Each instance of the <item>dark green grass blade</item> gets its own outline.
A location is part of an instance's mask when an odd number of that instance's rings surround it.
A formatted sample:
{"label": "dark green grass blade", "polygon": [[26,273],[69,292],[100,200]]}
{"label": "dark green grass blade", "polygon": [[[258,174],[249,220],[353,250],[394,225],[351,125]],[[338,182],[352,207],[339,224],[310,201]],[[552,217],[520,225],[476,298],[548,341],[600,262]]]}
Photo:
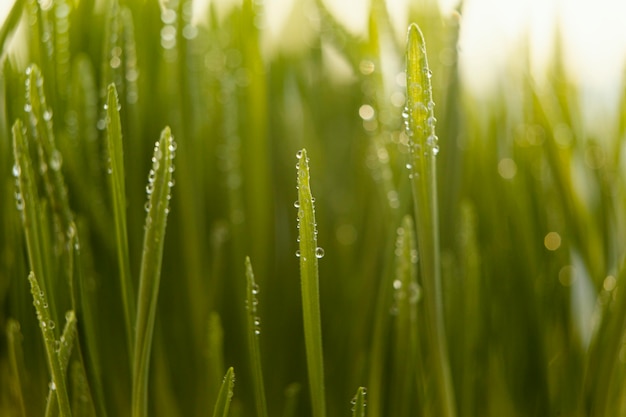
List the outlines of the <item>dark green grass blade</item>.
{"label": "dark green grass blade", "polygon": [[365,410],[366,406],[365,399],[366,393],[367,391],[365,387],[359,387],[352,401],[353,406],[352,409],[352,417],[365,417]]}
{"label": "dark green grass blade", "polygon": [[126,212],[126,197],[125,176],[122,134],[120,118],[120,107],[115,84],[110,84],[108,88],[107,105],[107,145],[110,167],[110,187],[112,196],[115,226],[116,243],[121,287],[128,342],[129,355],[132,355],[132,348],[133,336],[132,331],[135,320],[136,311],[133,286],[130,269]]}
{"label": "dark green grass blade", "polygon": [[227,371],[220,389],[217,400],[215,404],[214,410],[213,417],[228,417],[230,404],[233,395],[233,391],[235,378],[234,370],[231,366]]}
{"label": "dark green grass blade", "polygon": [[324,417],[326,413],[326,404],[324,382],[324,366],[319,295],[318,258],[323,257],[323,250],[317,246],[317,234],[314,207],[314,202],[311,192],[308,159],[306,149],[297,152],[298,164],[298,173],[297,177],[298,191],[298,203],[299,255],[305,341],[310,391],[314,417]]}
{"label": "dark green grass blade", "polygon": [[7,345],[9,357],[9,364],[12,376],[11,381],[12,391],[15,395],[21,417],[27,417],[23,387],[24,381],[24,370],[25,372],[23,353],[21,341],[22,341],[22,337],[19,323],[11,318],[7,324]]}
{"label": "dark green grass blade", "polygon": [[39,324],[42,334],[49,367],[52,377],[52,381],[50,387],[52,391],[56,391],[59,409],[61,417],[70,417],[71,413],[64,368],[61,363],[55,345],[56,339],[54,330],[55,326],[54,321],[51,320],[49,308],[44,291],[40,287],[36,279],[35,275],[31,272],[28,278],[30,283],[35,307]]}
{"label": "dark green grass blade", "polygon": [[246,277],[247,283],[246,290],[247,326],[249,354],[253,377],[256,408],[258,417],[268,417],[262,367],[261,356],[259,344],[260,326],[260,318],[257,311],[258,301],[257,297],[259,290],[258,284],[256,284],[252,267],[249,257],[246,257],[245,262]]}
{"label": "dark green grass blade", "polygon": [[90,403],[90,390],[83,366],[77,361],[73,361],[70,367],[70,378],[72,389],[72,411],[74,417],[95,417],[96,414],[93,408],[93,404]]}
{"label": "dark green grass blade", "polygon": [[435,130],[434,105],[432,98],[431,75],[427,59],[424,38],[416,24],[412,24],[408,30],[406,59],[407,91],[407,109],[405,114],[407,125],[407,132],[410,142],[410,168],[414,201],[417,238],[420,257],[420,269],[425,295],[424,300],[427,325],[429,352],[432,356],[433,378],[439,415],[443,417],[452,417],[456,416],[455,403],[447,353],[442,301],[437,197],[436,156],[439,151]]}
{"label": "dark green grass blade", "polygon": [[286,387],[284,394],[285,398],[285,402],[282,417],[296,417],[297,413],[296,414],[297,409],[298,401],[301,390],[301,385],[297,383],[291,383]]}
{"label": "dark green grass blade", "polygon": [[176,146],[168,126],[163,131],[160,139],[155,145],[148,185],[146,189],[148,193],[148,197],[143,250],[140,275],[133,361],[132,417],[146,417],[148,410],[148,382],[150,357],[159,289],[165,232],[172,186],[173,162]]}

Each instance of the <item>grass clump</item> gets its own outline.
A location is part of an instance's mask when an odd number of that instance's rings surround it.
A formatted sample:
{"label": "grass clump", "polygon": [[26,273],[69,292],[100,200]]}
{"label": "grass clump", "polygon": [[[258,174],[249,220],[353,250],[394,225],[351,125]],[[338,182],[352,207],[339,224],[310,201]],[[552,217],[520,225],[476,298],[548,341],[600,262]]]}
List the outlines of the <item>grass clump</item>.
{"label": "grass clump", "polygon": [[512,68],[501,91],[481,104],[462,85],[457,62],[458,16],[443,16],[433,1],[409,7],[410,25],[405,43],[391,24],[384,0],[371,2],[367,33],[361,37],[344,28],[322,2],[296,3],[291,21],[308,37],[297,49],[267,49],[262,4],[248,0],[223,11],[214,2],[203,12],[190,1],[17,1],[0,32],[0,415],[125,416],[269,416],[342,416],[361,416],[523,416],[527,415],[614,416],[626,409],[624,337],[625,206],[621,143],[626,133],[624,111],[593,130],[582,125],[579,87],[567,80],[558,43],[545,85]]}

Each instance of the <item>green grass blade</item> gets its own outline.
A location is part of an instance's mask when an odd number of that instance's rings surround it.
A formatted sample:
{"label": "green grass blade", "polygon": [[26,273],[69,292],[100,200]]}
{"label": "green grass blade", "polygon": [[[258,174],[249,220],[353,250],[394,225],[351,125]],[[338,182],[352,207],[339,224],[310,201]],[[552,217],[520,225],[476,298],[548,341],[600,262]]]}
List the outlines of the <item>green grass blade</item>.
{"label": "green grass blade", "polygon": [[52,381],[50,387],[52,391],[56,391],[56,395],[58,402],[61,417],[70,417],[71,413],[64,369],[60,361],[58,353],[55,345],[56,340],[54,331],[55,325],[51,319],[48,305],[44,292],[40,287],[33,272],[31,272],[28,278],[30,285],[39,324],[42,334],[49,367],[52,375]]}
{"label": "green grass blade", "polygon": [[306,353],[309,382],[314,417],[324,417],[326,413],[326,404],[324,384],[324,368],[321,323],[319,293],[318,258],[323,257],[323,249],[317,246],[317,233],[313,199],[310,186],[309,162],[305,148],[297,153],[298,162],[297,166],[298,205],[299,252],[300,268],[303,314]]}
{"label": "green grass blade", "polygon": [[223,342],[224,334],[219,313],[214,311],[209,314],[208,327],[207,356],[208,373],[208,393],[207,398],[210,402],[207,404],[214,404],[219,390],[219,381],[224,371],[224,363],[223,352],[224,346]]}
{"label": "green grass blade", "polygon": [[227,371],[220,389],[217,400],[215,404],[214,410],[213,417],[228,417],[230,404],[233,395],[233,391],[235,378],[234,370],[231,366]]}
{"label": "green grass blade", "polygon": [[418,344],[417,304],[420,296],[420,289],[417,282],[417,252],[414,231],[414,223],[408,214],[403,220],[401,227],[397,229],[396,251],[396,276],[393,283],[396,314],[395,321],[395,331],[393,361],[393,380],[394,388],[392,393],[390,406],[392,415],[410,415],[414,397],[413,381],[415,381],[417,360],[419,355]]}
{"label": "green grass blade", "polygon": [[176,146],[168,126],[163,131],[160,139],[155,145],[151,169],[147,186],[148,200],[146,207],[147,214],[146,218],[137,307],[137,313],[133,359],[132,417],[146,417],[148,410],[148,381],[150,357],[160,282],[161,268],[165,233],[173,180],[172,176],[174,169],[173,162]]}
{"label": "green grass blade", "polygon": [[19,323],[11,318],[7,324],[7,346],[9,357],[9,364],[12,377],[11,379],[12,391],[17,400],[19,412],[19,416],[23,417],[27,416],[24,398],[23,383],[24,385],[24,373],[25,371],[23,357],[23,352],[21,344],[22,337]]}
{"label": "green grass blade", "polygon": [[130,267],[126,211],[126,195],[124,162],[121,123],[119,111],[120,107],[115,83],[108,86],[107,107],[107,146],[110,163],[110,186],[113,204],[117,253],[124,311],[129,353],[132,357],[132,350],[133,336],[132,332],[136,311],[133,286]]}
{"label": "green grass blade", "polygon": [[[61,337],[59,341],[55,341],[56,351],[61,369],[61,372],[65,375],[74,343],[76,332],[76,317],[73,311],[69,310],[66,315],[66,322]],[[58,415],[58,399],[55,390],[50,385],[49,389],[45,415],[46,417],[50,417]]]}
{"label": "green grass blade", "polygon": [[432,100],[431,73],[428,64],[424,39],[417,25],[413,24],[408,29],[406,61],[407,89],[407,108],[405,114],[407,125],[407,132],[410,142],[410,168],[413,192],[421,275],[425,294],[424,301],[428,335],[429,352],[432,356],[433,376],[439,415],[443,417],[452,417],[456,415],[454,396],[450,373],[444,324],[441,287],[440,254],[437,199],[436,156],[439,151],[435,129],[434,104]]}
{"label": "green grass blade", "polygon": [[95,417],[96,415],[93,406],[90,401],[91,395],[86,375],[85,375],[83,366],[77,361],[73,361],[70,368],[70,378],[72,389],[72,411],[74,417]]}
{"label": "green grass blade", "polygon": [[297,410],[298,400],[301,390],[301,385],[298,383],[291,383],[286,387],[284,394],[285,398],[285,402],[282,417],[297,417]]}
{"label": "green grass blade", "polygon": [[365,399],[366,393],[367,391],[365,387],[359,387],[352,401],[353,406],[352,409],[352,417],[365,417],[365,410],[366,406]]}
{"label": "green grass blade", "polygon": [[265,392],[259,343],[260,327],[260,319],[257,313],[258,302],[257,297],[259,290],[258,284],[256,284],[250,258],[246,257],[245,262],[246,278],[247,282],[246,291],[247,295],[246,299],[247,319],[248,347],[254,382],[254,390],[257,413],[257,417],[268,417]]}
{"label": "green grass blade", "polygon": [[18,119],[12,127],[15,164],[13,168],[13,173],[16,178],[17,187],[16,202],[19,211],[20,210],[22,222],[25,234],[28,256],[31,269],[40,280],[45,283],[46,278],[43,256],[40,217],[41,208],[36,187],[36,180],[35,173],[30,155],[29,145],[24,127],[21,120]]}

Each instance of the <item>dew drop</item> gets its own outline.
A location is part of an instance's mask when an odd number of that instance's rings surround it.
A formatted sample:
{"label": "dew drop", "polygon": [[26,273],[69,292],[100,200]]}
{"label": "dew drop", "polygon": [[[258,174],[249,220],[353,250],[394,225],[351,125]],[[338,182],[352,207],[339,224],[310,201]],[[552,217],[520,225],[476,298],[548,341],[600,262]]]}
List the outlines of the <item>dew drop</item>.
{"label": "dew drop", "polygon": [[51,320],[48,322],[48,326],[50,329],[54,329],[55,327],[55,322]]}
{"label": "dew drop", "polygon": [[57,149],[53,150],[51,155],[50,158],[50,166],[52,170],[57,171],[61,168],[62,164],[62,156],[61,154]]}
{"label": "dew drop", "polygon": [[315,251],[315,254],[316,258],[320,259],[324,257],[325,253],[324,249],[321,247],[317,247]]}
{"label": "dew drop", "polygon": [[20,177],[21,171],[19,164],[14,164],[12,168],[12,175],[16,178]]}
{"label": "dew drop", "polygon": [[297,199],[294,203],[294,207],[296,208],[300,208],[300,204],[298,200]]}
{"label": "dew drop", "polygon": [[258,284],[254,283],[252,286],[252,290],[251,288],[252,294],[256,295],[260,292]]}
{"label": "dew drop", "polygon": [[24,105],[24,110],[26,113],[30,113],[32,109],[32,106],[28,103]]}
{"label": "dew drop", "polygon": [[302,150],[298,150],[300,151],[297,151],[296,156],[297,159],[301,159],[303,155],[303,154]]}
{"label": "dew drop", "polygon": [[301,255],[301,254],[300,250],[296,250],[295,255],[295,256],[299,258]]}
{"label": "dew drop", "polygon": [[46,110],[46,112],[45,110],[42,116],[45,121],[49,121],[53,118],[52,117],[53,114],[51,110]]}
{"label": "dew drop", "polygon": [[412,165],[409,163],[407,163],[406,166],[406,168],[410,170],[412,169]]}
{"label": "dew drop", "polygon": [[54,381],[51,381],[49,384],[49,389],[52,391],[56,391],[56,385]]}

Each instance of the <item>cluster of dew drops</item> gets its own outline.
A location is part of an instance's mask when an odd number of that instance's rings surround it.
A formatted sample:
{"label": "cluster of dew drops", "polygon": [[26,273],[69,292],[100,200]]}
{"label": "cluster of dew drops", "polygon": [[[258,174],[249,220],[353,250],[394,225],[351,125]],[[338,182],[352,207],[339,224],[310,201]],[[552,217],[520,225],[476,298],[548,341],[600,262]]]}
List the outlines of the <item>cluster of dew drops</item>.
{"label": "cluster of dew drops", "polygon": [[261,320],[257,313],[258,301],[257,296],[260,292],[260,288],[256,282],[252,281],[251,290],[251,302],[250,304],[246,298],[246,308],[250,313],[253,317],[254,334],[258,336],[261,332]]}
{"label": "cluster of dew drops", "polygon": [[[411,109],[406,105],[402,114],[404,121],[406,135],[409,137],[411,147],[419,147],[413,140],[415,133],[412,128],[412,123],[419,134],[426,130],[428,135],[426,141],[426,145],[434,157],[439,153],[438,139],[435,130],[437,120],[434,115],[434,111],[435,103],[431,98],[427,103],[419,101],[412,104],[414,110],[417,110],[420,116],[426,117],[426,127],[422,126],[411,120]],[[410,84],[410,88],[415,90],[419,96],[422,96],[422,86],[416,82]],[[423,70],[425,78],[430,79],[432,76],[432,71],[427,68]],[[412,169],[411,165],[407,163],[407,169]]]}
{"label": "cluster of dew drops", "polygon": [[[356,395],[352,398],[351,403],[351,411],[353,411],[353,413],[356,409],[357,399],[357,395]],[[367,394],[367,388],[363,386],[362,391],[364,399],[366,398]],[[365,401],[364,400],[363,406],[365,407],[367,406],[367,402]]]}
{"label": "cluster of dew drops", "polygon": [[[155,142],[152,160],[152,166],[149,172],[148,180],[148,184],[146,187],[147,201],[144,207],[145,211],[149,213],[151,209],[151,196],[154,190],[154,185],[156,173],[160,168],[163,156],[163,152],[160,147],[160,141]],[[174,141],[173,136],[169,135],[169,141],[167,144],[170,155],[169,157],[172,162],[170,164],[168,169],[171,174],[174,172],[175,168],[173,161],[175,157],[175,153],[177,148],[177,143]],[[170,190],[175,185],[175,181],[172,177],[167,184]],[[171,191],[168,191],[167,195],[168,205],[171,198]],[[166,207],[165,214],[169,213],[169,207]],[[148,216],[148,224],[150,220]]]}
{"label": "cluster of dew drops", "polygon": [[[301,218],[304,218],[304,211],[301,207],[299,199],[294,202],[294,207],[298,210],[297,221],[298,222],[297,227],[299,230]],[[296,154],[296,158],[298,159],[298,163],[296,164],[296,168],[298,171],[298,175],[304,175],[304,171],[300,170],[300,161],[303,157],[303,153],[300,149]],[[324,248],[317,246],[315,252],[316,258],[320,259],[324,257],[325,253]],[[316,224],[314,224],[314,237],[316,241],[318,233]],[[301,257],[301,253],[299,249],[298,249],[295,254],[299,259]],[[315,203],[315,198],[311,196],[311,204]],[[300,241],[300,236],[297,239],[298,244]],[[307,161],[304,162],[308,163],[309,162],[307,157]],[[306,261],[306,257],[302,259]],[[313,209],[314,212],[314,206]]]}

